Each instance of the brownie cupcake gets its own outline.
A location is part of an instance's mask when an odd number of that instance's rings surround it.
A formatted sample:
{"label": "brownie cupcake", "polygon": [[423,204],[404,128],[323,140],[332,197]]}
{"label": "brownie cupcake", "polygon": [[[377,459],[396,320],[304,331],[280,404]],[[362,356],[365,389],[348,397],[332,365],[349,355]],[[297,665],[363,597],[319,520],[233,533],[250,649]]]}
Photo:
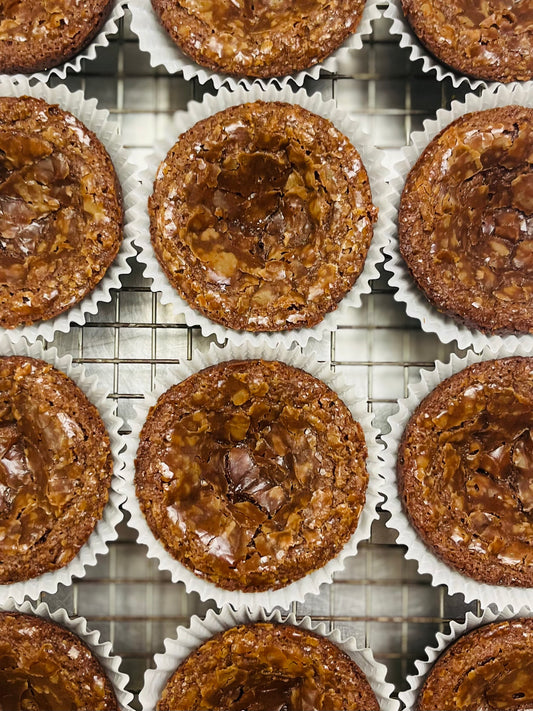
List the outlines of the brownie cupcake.
{"label": "brownie cupcake", "polygon": [[530,488],[530,475],[533,459],[533,358],[512,357],[475,363],[441,382],[420,404],[408,422],[399,446],[397,472],[399,494],[411,523],[419,535],[436,555],[462,574],[491,585],[533,587],[533,526],[530,516],[533,504]]}
{"label": "brownie cupcake", "polygon": [[153,7],[162,25],[176,44],[199,64],[212,70],[238,76],[269,77],[288,75],[319,63],[340,46],[358,27],[365,5],[365,0],[355,0],[349,3],[340,0],[324,3],[317,0],[302,0],[274,5],[266,0],[259,0],[239,6],[229,0],[218,0],[212,3],[200,3],[189,0],[152,0]]}
{"label": "brownie cupcake", "polygon": [[10,711],[22,711],[28,709],[38,709],[42,711],[60,711],[70,709],[89,709],[93,711],[118,711],[119,705],[112,685],[98,660],[82,640],[64,627],[34,615],[22,614],[18,612],[0,612],[0,708]]}
{"label": "brownie cupcake", "polygon": [[465,114],[452,122],[430,142],[408,175],[400,202],[398,223],[400,251],[417,286],[438,310],[470,328],[475,328],[486,334],[533,333],[533,253],[530,248],[533,225],[533,172],[531,164],[533,145],[533,108],[516,105],[508,105]]}
{"label": "brownie cupcake", "polygon": [[12,0],[2,3],[2,12],[0,22],[0,73],[29,73],[47,70],[69,60],[88,45],[101,29],[113,6],[113,0],[86,0],[82,3],[73,3],[61,0],[51,3],[44,0],[34,0],[30,3],[20,0]]}
{"label": "brownie cupcake", "polygon": [[135,464],[135,489],[140,506],[150,530],[168,554],[200,578],[224,590],[246,592],[277,590],[324,566],[338,554],[355,532],[365,501],[368,478],[366,467],[367,449],[363,431],[341,399],[323,382],[299,369],[281,362],[256,359],[221,363],[196,372],[161,395],[142,428]]}
{"label": "brownie cupcake", "polygon": [[[44,361],[27,356],[15,355],[0,358],[0,445],[2,454],[0,476],[0,583],[10,589],[9,584],[27,581],[48,572],[61,569],[76,557],[102,517],[108,499],[113,467],[113,461],[108,434],[97,409],[70,378]],[[104,540],[113,537],[112,531],[99,535]]]}
{"label": "brownie cupcake", "polygon": [[368,176],[355,147],[331,122],[300,106],[274,101],[258,101],[230,107],[201,121],[183,134],[160,166],[149,202],[151,242],[163,271],[185,302],[214,322],[231,329],[253,332],[279,332],[315,326],[346,296],[361,273],[371,241],[378,210],[373,205]]}
{"label": "brownie cupcake", "polygon": [[492,0],[482,3],[465,0],[400,0],[407,20],[420,41],[440,61],[462,74],[489,81],[509,82],[530,80],[533,76],[533,17],[530,0]]}
{"label": "brownie cupcake", "polygon": [[80,302],[96,287],[117,255],[122,239],[123,212],[120,188],[111,159],[97,137],[71,114],[38,98],[23,97],[0,97],[0,203],[2,207],[0,218],[0,325],[7,329],[53,318]]}
{"label": "brownie cupcake", "polygon": [[429,672],[419,693],[416,707],[417,711],[436,711],[481,709],[505,709],[511,711],[531,709],[533,705],[533,689],[531,682],[533,675],[533,618],[515,618],[496,622],[478,628],[466,633],[445,650]]}

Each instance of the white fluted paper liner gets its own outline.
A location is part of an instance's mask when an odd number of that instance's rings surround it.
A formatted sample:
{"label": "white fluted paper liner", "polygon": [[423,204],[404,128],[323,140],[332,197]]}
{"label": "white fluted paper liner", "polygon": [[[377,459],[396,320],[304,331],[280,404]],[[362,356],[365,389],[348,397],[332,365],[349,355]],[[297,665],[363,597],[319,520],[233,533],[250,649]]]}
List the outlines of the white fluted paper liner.
{"label": "white fluted paper liner", "polygon": [[181,626],[176,629],[176,638],[166,638],[164,642],[165,652],[161,654],[156,654],[154,659],[156,667],[145,672],[145,682],[139,698],[143,711],[153,711],[169,678],[183,661],[202,644],[215,635],[237,625],[259,622],[269,622],[290,624],[323,636],[334,643],[356,663],[365,675],[377,697],[381,711],[399,711],[399,702],[390,698],[394,689],[393,685],[385,681],[386,667],[375,660],[371,649],[359,647],[354,637],[343,638],[338,630],[327,633],[325,623],[317,624],[308,616],[299,621],[293,613],[283,617],[279,610],[268,614],[263,610],[252,611],[246,608],[241,608],[236,611],[227,605],[218,614],[210,609],[204,619],[193,616],[188,627]]}
{"label": "white fluted paper liner", "polygon": [[138,199],[136,194],[139,188],[135,165],[129,162],[128,156],[120,142],[116,123],[109,120],[109,112],[98,108],[96,99],[86,99],[82,91],[71,92],[63,85],[53,88],[41,83],[32,87],[26,77],[20,77],[18,83],[4,76],[0,78],[0,96],[20,97],[26,95],[42,99],[51,104],[58,104],[60,108],[73,114],[88,128],[95,133],[111,157],[122,190],[124,213],[124,236],[119,252],[101,280],[91,292],[80,302],[56,317],[26,326],[22,326],[12,329],[0,329],[15,343],[23,336],[30,342],[34,342],[40,336],[49,341],[53,339],[56,332],[68,332],[73,324],[81,325],[85,323],[87,316],[97,314],[99,303],[112,301],[111,290],[121,288],[120,276],[130,273],[131,268],[127,260],[135,255],[136,251],[133,245],[132,210]]}
{"label": "white fluted paper liner", "polygon": [[407,711],[412,711],[416,706],[416,702],[422,686],[429,672],[440,655],[456,640],[464,634],[482,626],[492,623],[522,617],[532,617],[532,610],[527,607],[521,608],[518,612],[514,612],[509,606],[499,612],[489,608],[480,616],[475,615],[471,612],[467,612],[464,622],[450,621],[450,631],[446,634],[438,632],[436,636],[436,644],[426,647],[424,658],[415,662],[419,674],[407,676],[407,680],[410,686],[410,690],[399,693],[399,697]]}
{"label": "white fluted paper liner", "polygon": [[[186,322],[190,326],[199,325],[204,336],[215,335],[221,344],[226,339],[237,345],[262,343],[269,346],[282,345],[288,347],[295,342],[304,347],[310,339],[321,340],[329,330],[336,330],[337,325],[350,319],[350,309],[361,307],[361,296],[371,292],[370,281],[378,277],[378,264],[383,261],[382,249],[388,242],[393,226],[393,215],[392,194],[387,182],[388,172],[382,164],[382,152],[374,147],[369,137],[348,114],[337,109],[334,101],[324,101],[318,93],[310,96],[303,90],[295,91],[287,87],[280,89],[272,84],[265,89],[257,85],[249,90],[241,86],[232,92],[225,88],[221,89],[216,96],[205,95],[203,102],[190,102],[187,111],[179,111],[174,116],[172,133],[156,145],[155,152],[147,158],[146,169],[142,175],[142,194],[134,211],[135,243],[142,250],[137,259],[145,265],[144,276],[152,279],[152,290],[161,292],[161,303],[173,305],[177,312],[184,314]],[[180,297],[163,272],[153,250],[150,239],[150,221],[147,209],[148,198],[152,194],[154,179],[161,162],[182,133],[201,120],[231,106],[259,100],[297,104],[331,121],[352,143],[358,151],[369,176],[373,202],[380,210],[363,270],[352,288],[340,302],[337,309],[327,314],[318,326],[279,332],[257,333],[230,329],[214,322],[193,308]]]}
{"label": "white fluted paper liner", "polygon": [[[501,344],[513,349],[518,343],[528,343],[533,347],[533,335],[526,334],[516,335],[487,335],[478,330],[469,328],[460,322],[439,312],[426,298],[413,279],[400,253],[397,227],[384,251],[391,259],[385,263],[385,267],[392,275],[388,281],[397,290],[394,294],[395,301],[405,303],[407,315],[418,319],[423,330],[429,333],[435,333],[444,344],[456,341],[460,349],[472,347],[478,351],[487,346],[498,348]],[[449,110],[439,109],[436,119],[424,121],[424,131],[411,133],[411,144],[402,150],[402,157],[394,167],[395,176],[391,181],[393,207],[396,211],[396,222],[402,193],[408,174],[426,147],[437,134],[456,119],[467,113],[513,104],[533,107],[533,82],[519,84],[499,85],[485,90],[480,97],[470,94],[466,97],[465,102],[453,101]]]}
{"label": "white fluted paper liner", "polygon": [[115,1],[103,25],[90,43],[73,57],[59,65],[43,71],[25,74],[16,74],[10,75],[2,74],[1,77],[10,79],[17,83],[26,80],[36,81],[46,83],[53,76],[57,76],[60,80],[65,80],[68,72],[80,72],[83,60],[95,60],[98,48],[109,46],[109,37],[118,31],[118,23],[125,13],[125,0],[115,0]]}
{"label": "white fluted paper liner", "polygon": [[407,547],[406,558],[418,561],[419,574],[430,574],[434,586],[445,585],[450,595],[461,593],[467,602],[479,600],[483,608],[494,603],[500,610],[509,605],[516,610],[526,605],[531,605],[533,598],[533,588],[499,586],[482,583],[462,574],[445,563],[430,550],[418,535],[405,513],[398,493],[396,471],[398,448],[407,423],[421,401],[442,381],[476,362],[515,356],[533,357],[533,349],[527,345],[519,345],[515,348],[499,347],[487,347],[480,355],[471,350],[462,359],[453,354],[448,364],[436,360],[434,371],[420,370],[421,381],[409,386],[409,396],[399,401],[399,411],[388,420],[392,430],[384,438],[386,448],[382,456],[384,463],[381,473],[386,482],[381,491],[387,498],[382,507],[391,513],[391,518],[385,524],[398,533],[396,542]]}
{"label": "white fluted paper liner", "polygon": [[[244,606],[271,609],[278,606],[287,609],[292,602],[302,602],[307,594],[318,594],[321,585],[332,582],[333,574],[344,569],[346,559],[356,554],[359,543],[369,538],[372,523],[377,517],[377,504],[381,502],[378,455],[382,446],[375,440],[378,432],[372,425],[372,415],[367,412],[366,397],[360,396],[364,388],[355,383],[347,384],[340,378],[332,374],[327,365],[310,362],[302,355],[294,351],[246,346],[241,348],[230,346],[222,350],[212,343],[206,354],[197,353],[191,362],[184,361],[174,368],[168,368],[164,376],[156,384],[156,388],[137,409],[136,417],[132,424],[132,432],[127,442],[125,478],[121,483],[121,490],[127,497],[125,506],[131,515],[129,525],[138,532],[137,541],[147,547],[147,556],[159,560],[159,569],[170,571],[173,582],[184,582],[187,592],[197,592],[202,600],[214,600],[219,607],[228,603],[235,607]],[[159,396],[175,384],[206,367],[234,359],[249,359],[280,360],[305,371],[324,382],[335,391],[347,406],[364,431],[368,453],[367,466],[369,477],[366,499],[356,530],[339,554],[319,569],[281,589],[262,592],[227,591],[199,577],[169,554],[151,531],[141,510],[136,496],[134,483],[135,459],[141,429],[147,417],[150,407],[155,405]]]}
{"label": "white fluted paper liner", "polygon": [[80,616],[70,617],[64,608],[60,608],[52,612],[46,603],[41,603],[35,606],[26,601],[21,604],[16,604],[11,599],[0,605],[0,612],[17,612],[36,616],[59,625],[70,631],[83,641],[99,661],[113,687],[121,711],[131,711],[130,703],[133,699],[133,695],[125,689],[130,680],[127,675],[119,670],[122,659],[112,652],[112,646],[110,642],[100,641],[100,633],[95,630],[90,632],[86,618]]}
{"label": "white fluted paper liner", "polygon": [[19,355],[42,359],[67,375],[74,381],[98,410],[109,435],[114,464],[109,497],[100,520],[84,545],[70,562],[58,570],[45,573],[29,580],[8,584],[0,584],[0,605],[5,604],[9,597],[17,603],[22,602],[26,596],[32,599],[37,599],[41,593],[56,593],[59,584],[69,585],[74,577],[84,577],[86,568],[96,564],[98,556],[107,553],[109,542],[117,538],[116,528],[123,516],[119,507],[124,499],[118,484],[124,461],[120,453],[124,444],[118,430],[123,421],[114,414],[114,407],[104,391],[99,388],[97,376],[88,376],[83,367],[73,364],[71,355],[59,356],[54,346],[44,350],[40,342],[29,346],[23,339],[17,344],[12,343],[4,336],[0,334],[0,356]]}
{"label": "white fluted paper liner", "polygon": [[438,81],[442,81],[448,77],[451,81],[453,86],[457,88],[464,82],[468,83],[470,89],[475,90],[481,87],[497,85],[497,82],[489,82],[462,74],[455,71],[443,63],[426,48],[420,41],[405,17],[400,0],[388,0],[388,5],[382,15],[392,21],[391,34],[400,37],[400,46],[410,48],[410,60],[414,62],[421,60],[424,73],[430,73],[434,72]]}
{"label": "white fluted paper liner", "polygon": [[[200,65],[178,47],[161,24],[152,6],[151,0],[129,0],[129,8],[132,14],[131,29],[138,36],[140,49],[150,54],[150,62],[152,67],[164,66],[170,74],[181,72],[186,80],[196,78],[202,85],[211,80],[216,90],[226,83],[233,91],[239,84],[250,87],[254,82],[266,85],[270,80],[232,76],[228,74],[216,72]],[[290,81],[301,87],[307,78],[318,79],[322,70],[336,74],[350,50],[360,50],[363,45],[363,37],[370,35],[372,31],[372,22],[380,17],[379,0],[367,0],[361,19],[355,33],[349,36],[341,46],[320,63],[309,68],[285,77],[276,77],[276,82],[285,87]]]}

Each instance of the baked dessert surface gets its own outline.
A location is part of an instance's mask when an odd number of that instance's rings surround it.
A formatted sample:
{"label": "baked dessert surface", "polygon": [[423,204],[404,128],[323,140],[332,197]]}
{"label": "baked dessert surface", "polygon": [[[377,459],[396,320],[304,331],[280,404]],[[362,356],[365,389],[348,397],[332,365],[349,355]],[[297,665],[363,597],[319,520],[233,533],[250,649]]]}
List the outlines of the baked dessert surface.
{"label": "baked dessert surface", "polygon": [[0,73],[29,73],[41,71],[54,67],[70,59],[83,49],[97,34],[107,18],[113,4],[113,0],[85,0],[81,2],[70,2],[66,0],[35,0],[28,2],[24,0],[3,0],[0,4]]}
{"label": "baked dessert surface", "polygon": [[409,174],[402,195],[399,214],[399,237],[401,253],[417,285],[437,309],[472,328],[476,328],[488,334],[533,332],[533,109],[519,106],[506,106],[464,115],[453,122],[431,141]]}
{"label": "baked dessert surface", "polygon": [[202,370],[166,391],[151,410],[141,433],[136,462],[135,484],[140,506],[153,533],[172,556],[197,574],[222,588],[249,592],[281,588],[326,563],[339,552],[355,530],[365,499],[368,477],[365,465],[367,453],[363,431],[342,401],[325,384],[301,370],[276,361],[231,361]]}
{"label": "baked dessert surface", "polygon": [[440,60],[458,72],[489,81],[509,82],[530,80],[533,76],[533,9],[530,0],[488,0],[484,2],[473,2],[466,0],[402,0],[404,14],[422,43]]}
{"label": "baked dessert surface", "polygon": [[184,661],[168,681],[157,706],[157,711],[208,710],[240,711],[244,709],[259,711],[289,711],[306,708],[322,711],[373,711],[379,709],[375,695],[361,670],[348,656],[329,640],[291,625],[257,623],[232,628],[213,637],[203,644]]}
{"label": "baked dessert surface", "polygon": [[202,0],[152,0],[152,4],[162,24],[175,43],[199,64],[216,71],[242,76],[269,77],[287,75],[319,63],[339,47],[348,36],[356,31],[364,9],[365,0],[332,0],[326,3],[321,0],[284,0],[274,3],[269,0],[213,0],[209,2]]}
{"label": "baked dessert surface", "polygon": [[99,661],[85,644],[73,633],[59,625],[35,616],[11,612],[0,612],[0,708],[10,711],[70,711],[75,708],[84,711],[118,711],[119,707],[112,686]]}
{"label": "baked dessert surface", "polygon": [[123,213],[120,187],[110,158],[96,136],[71,114],[40,99],[0,97],[0,325],[8,329],[55,317],[80,301],[99,283],[118,252],[122,238]]}
{"label": "baked dessert surface", "polygon": [[533,359],[514,357],[474,364],[440,383],[420,404],[405,429],[398,453],[398,478],[399,492],[409,519],[425,543],[451,567],[481,582],[497,585],[533,587],[533,525],[532,521],[533,499],[530,483],[533,464]]}
{"label": "baked dessert surface", "polygon": [[418,698],[417,711],[475,710],[479,709],[515,711],[533,708],[533,687],[531,683],[533,676],[533,620],[529,618],[518,619],[492,623],[467,633],[446,649],[430,671]]}
{"label": "baked dessert surface", "polygon": [[0,561],[0,583],[5,584],[26,580],[62,567],[72,560],[87,540],[101,517],[107,500],[113,467],[109,438],[99,413],[73,381],[44,361],[22,356],[0,357]]}

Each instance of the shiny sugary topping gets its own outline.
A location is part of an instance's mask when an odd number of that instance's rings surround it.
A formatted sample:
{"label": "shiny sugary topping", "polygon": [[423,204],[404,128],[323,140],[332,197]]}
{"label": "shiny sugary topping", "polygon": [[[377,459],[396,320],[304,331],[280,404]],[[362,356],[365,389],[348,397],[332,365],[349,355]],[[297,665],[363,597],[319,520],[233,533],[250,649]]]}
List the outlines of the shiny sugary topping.
{"label": "shiny sugary topping", "polygon": [[72,711],[76,709],[90,711],[117,711],[118,706],[112,687],[99,662],[84,643],[74,634],[58,625],[34,616],[5,612],[0,614],[0,709],[7,711]]}
{"label": "shiny sugary topping", "polygon": [[533,360],[528,358],[509,358],[475,364],[444,381],[422,402],[407,425],[398,454],[398,468],[400,492],[411,521],[424,540],[449,564],[479,581],[495,584],[533,587]]}
{"label": "shiny sugary topping", "polygon": [[81,300],[99,282],[118,251],[122,235],[122,209],[120,191],[110,159],[95,135],[72,115],[39,99],[2,97],[0,101],[0,325],[9,328],[53,317]]}
{"label": "shiny sugary topping", "polygon": [[136,463],[136,487],[142,510],[153,532],[172,555],[195,572],[224,588],[251,591],[282,587],[321,566],[337,554],[355,530],[364,503],[368,476],[364,467],[367,453],[363,432],[341,400],[325,384],[302,371],[275,361],[232,361],[199,372],[164,393],[152,409],[143,428]]}
{"label": "shiny sugary topping", "polygon": [[533,77],[533,0],[402,0],[405,15],[421,41],[442,61],[458,71],[482,79],[505,82],[529,80]]}
{"label": "shiny sugary topping", "polygon": [[197,62],[212,69],[232,74],[264,77],[284,75],[307,68],[321,61],[337,48],[348,36],[356,31],[366,0],[255,0],[165,0],[151,0],[162,23],[174,41]]}
{"label": "shiny sugary topping", "polygon": [[167,683],[157,706],[158,711],[222,710],[231,711],[335,711],[377,710],[379,706],[371,688],[358,666],[334,644],[322,637],[293,626],[257,623],[232,628],[215,636],[203,644],[182,663]]}
{"label": "shiny sugary topping", "polygon": [[363,268],[377,211],[372,204],[368,178],[355,147],[328,121],[296,105],[258,102],[230,108],[201,122],[182,135],[160,166],[150,202],[152,243],[162,267],[183,298],[214,321],[236,329],[255,331],[278,331],[314,325],[326,315],[350,289]]}
{"label": "shiny sugary topping", "polygon": [[101,515],[108,496],[108,489],[112,472],[112,460],[108,436],[97,411],[74,382],[45,362],[30,358],[16,356],[0,358],[0,583],[10,583],[31,578],[66,565],[86,541]]}
{"label": "shiny sugary topping", "polygon": [[465,115],[452,123],[430,143],[408,176],[401,200],[399,220],[400,249],[415,280],[430,301],[440,310],[469,325],[488,333],[533,331],[533,109],[516,106],[508,106]]}
{"label": "shiny sugary topping", "polygon": [[531,709],[533,705],[533,620],[528,618],[498,622],[479,628],[463,636],[444,652],[430,672],[420,693],[417,707],[418,711],[514,711]]}

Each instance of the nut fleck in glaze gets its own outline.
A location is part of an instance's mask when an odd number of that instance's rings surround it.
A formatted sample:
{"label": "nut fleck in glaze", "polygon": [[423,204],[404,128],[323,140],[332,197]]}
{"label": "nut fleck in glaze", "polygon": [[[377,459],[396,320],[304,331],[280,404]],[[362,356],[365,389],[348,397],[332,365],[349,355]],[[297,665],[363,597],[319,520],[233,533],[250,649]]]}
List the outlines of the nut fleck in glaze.
{"label": "nut fleck in glaze", "polygon": [[152,244],[163,269],[184,300],[214,321],[230,328],[252,331],[280,331],[315,325],[344,297],[362,271],[377,214],[372,204],[368,178],[357,150],[330,122],[300,107],[287,104],[259,102],[232,107],[202,121],[183,134],[161,164],[150,201]]}
{"label": "nut fleck in glaze", "polygon": [[1,97],[0,102],[0,326],[10,328],[54,317],[83,299],[103,277],[118,251],[122,237],[122,207],[120,189],[111,160],[97,137],[72,115],[42,100],[28,97],[16,98]]}
{"label": "nut fleck in glaze", "polygon": [[305,69],[321,61],[338,48],[348,36],[356,31],[364,9],[365,0],[177,0],[152,0],[152,4],[161,22],[175,43],[199,64],[214,70],[236,75],[264,77],[281,76]]}
{"label": "nut fleck in glaze", "polygon": [[250,592],[282,587],[323,565],[340,551],[355,530],[364,503],[368,477],[365,466],[367,453],[363,432],[343,402],[321,381],[281,362],[252,361],[232,361],[202,370],[164,393],[150,412],[142,431],[137,455],[135,483],[140,504],[149,526],[170,554],[198,575],[226,589]]}
{"label": "nut fleck in glaze", "polygon": [[401,252],[418,286],[437,309],[466,324],[487,333],[533,332],[533,109],[516,106],[508,106],[464,115],[449,125],[428,146],[408,176],[401,200],[399,218],[399,235]]}
{"label": "nut fleck in glaze", "polygon": [[406,17],[420,40],[438,59],[457,71],[484,80],[506,82],[530,80],[533,76],[533,1],[527,0],[402,0],[403,9]]}
{"label": "nut fleck in glaze", "polygon": [[33,358],[13,356],[0,359],[0,584],[25,580],[62,567],[75,557],[101,517],[107,499],[112,472],[112,458],[108,436],[98,412],[72,380],[45,362]]}
{"label": "nut fleck in glaze", "polygon": [[71,711],[75,709],[90,711],[118,711],[118,704],[112,686],[98,660],[81,640],[71,632],[58,625],[35,616],[9,612],[0,613],[0,709],[7,711]]}
{"label": "nut fleck in glaze", "polygon": [[86,46],[98,32],[106,19],[112,6],[112,0],[83,0],[83,2],[73,2],[66,0],[0,0],[0,72],[9,73],[23,72],[27,73],[45,70],[58,65],[71,58]]}
{"label": "nut fleck in glaze", "polygon": [[474,364],[444,381],[422,401],[407,425],[398,453],[398,484],[407,514],[420,536],[445,562],[468,576],[489,584],[533,587],[533,438],[533,359],[516,357]]}
{"label": "nut fleck in glaze", "polygon": [[157,711],[209,711],[293,711],[304,709],[311,711],[377,711],[379,707],[375,696],[367,680],[357,665],[343,652],[327,639],[293,626],[257,623],[232,628],[213,637],[203,644],[182,663],[167,683],[157,706]]}
{"label": "nut fleck in glaze", "polygon": [[533,620],[528,617],[493,623],[469,632],[457,640],[443,653],[429,673],[418,698],[417,711],[519,711],[533,708]]}

